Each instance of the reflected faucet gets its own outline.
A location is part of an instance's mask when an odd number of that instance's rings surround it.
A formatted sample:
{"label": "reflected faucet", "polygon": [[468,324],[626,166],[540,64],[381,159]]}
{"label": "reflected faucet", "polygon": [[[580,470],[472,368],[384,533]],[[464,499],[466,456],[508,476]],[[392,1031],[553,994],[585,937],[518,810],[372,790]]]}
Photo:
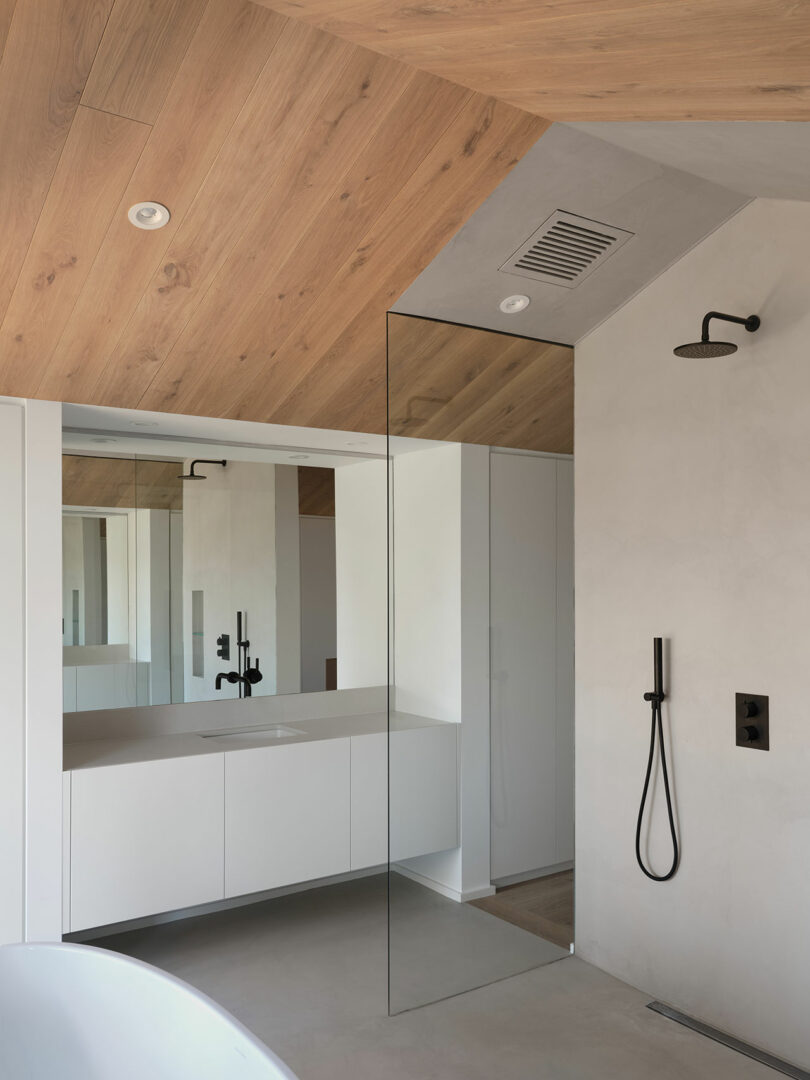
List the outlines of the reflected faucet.
{"label": "reflected faucet", "polygon": [[[242,633],[246,629],[247,617],[241,610],[236,612],[237,620],[237,632],[238,670],[218,673],[215,682],[215,690],[221,690],[223,679],[232,684],[239,684],[239,697],[252,697],[252,686],[262,681],[263,675],[260,670],[258,657],[252,665],[249,653],[250,641]],[[222,645],[223,637],[219,637],[218,644]],[[221,655],[222,649],[217,654]]]}
{"label": "reflected faucet", "polygon": [[251,680],[246,674],[241,674],[237,671],[231,671],[229,672],[221,672],[216,675],[215,684],[216,690],[221,690],[223,679],[232,684],[239,683],[243,684],[243,696],[247,697],[252,696]]}

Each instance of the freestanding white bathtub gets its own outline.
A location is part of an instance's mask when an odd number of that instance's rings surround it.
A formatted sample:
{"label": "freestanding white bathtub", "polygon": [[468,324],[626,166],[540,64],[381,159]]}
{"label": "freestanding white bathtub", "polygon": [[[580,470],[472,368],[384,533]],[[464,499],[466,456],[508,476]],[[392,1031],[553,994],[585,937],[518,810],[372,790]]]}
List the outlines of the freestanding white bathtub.
{"label": "freestanding white bathtub", "polygon": [[81,945],[48,943],[0,946],[0,1077],[4,1080],[286,1080],[295,1080],[294,1074],[271,1051],[221,1007],[189,985],[149,965],[109,951]]}

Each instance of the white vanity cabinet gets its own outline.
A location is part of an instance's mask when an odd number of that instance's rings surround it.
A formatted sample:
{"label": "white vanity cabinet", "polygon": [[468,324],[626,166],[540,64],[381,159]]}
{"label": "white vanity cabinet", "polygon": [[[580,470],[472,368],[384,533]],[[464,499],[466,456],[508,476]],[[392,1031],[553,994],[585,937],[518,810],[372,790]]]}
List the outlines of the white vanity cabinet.
{"label": "white vanity cabinet", "polygon": [[225,891],[228,898],[343,873],[350,869],[350,738],[338,738],[325,740],[228,752],[225,759]]}
{"label": "white vanity cabinet", "polygon": [[[389,739],[384,715],[354,718],[336,733],[301,732],[305,739],[237,749],[200,751],[198,734],[153,739],[74,744],[67,758],[72,767],[65,775],[65,931],[73,932],[317,880],[384,865],[389,857],[389,761],[390,765],[391,859],[397,861],[458,846],[457,725],[397,716]],[[177,740],[197,751],[186,755],[132,760],[133,755],[178,751]]]}
{"label": "white vanity cabinet", "polygon": [[224,754],[206,755],[73,770],[69,782],[70,827],[69,922],[71,932],[223,899],[223,840]]}
{"label": "white vanity cabinet", "polygon": [[392,731],[390,737],[385,733],[353,737],[351,752],[352,774],[352,816],[351,820],[352,870],[384,863],[388,858],[388,820],[389,816],[388,777],[390,771],[390,857],[392,862],[456,847],[459,843],[458,812],[458,779],[457,724],[445,724]]}

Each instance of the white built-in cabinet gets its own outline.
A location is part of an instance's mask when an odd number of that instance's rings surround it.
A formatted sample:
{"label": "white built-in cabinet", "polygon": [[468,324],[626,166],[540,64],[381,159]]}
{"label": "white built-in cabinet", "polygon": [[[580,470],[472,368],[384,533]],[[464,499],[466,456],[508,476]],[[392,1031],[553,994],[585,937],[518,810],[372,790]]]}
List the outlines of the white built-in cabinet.
{"label": "white built-in cabinet", "polygon": [[496,881],[554,867],[573,860],[574,731],[573,461],[501,451],[491,454],[491,876]]}
{"label": "white built-in cabinet", "polygon": [[350,738],[231,752],[225,757],[225,895],[231,897],[339,874],[350,868]]}
{"label": "white built-in cabinet", "polygon": [[[76,769],[65,774],[65,932],[73,932],[379,866],[388,860],[389,735],[385,732],[143,762]],[[391,859],[396,860],[458,846],[457,724],[444,724],[391,732]]]}
{"label": "white built-in cabinet", "polygon": [[69,774],[70,794],[70,929],[77,930],[136,918],[145,914],[181,908],[222,898],[224,776],[223,753],[76,770]]}

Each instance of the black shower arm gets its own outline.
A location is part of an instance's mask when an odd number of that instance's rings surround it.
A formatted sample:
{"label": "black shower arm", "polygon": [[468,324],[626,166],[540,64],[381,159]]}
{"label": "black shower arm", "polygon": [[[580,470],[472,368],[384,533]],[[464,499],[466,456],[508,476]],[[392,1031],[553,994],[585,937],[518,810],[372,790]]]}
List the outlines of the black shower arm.
{"label": "black shower arm", "polygon": [[744,325],[747,330],[753,332],[759,327],[760,321],[757,316],[739,317],[715,311],[710,311],[703,317],[702,326],[701,339],[704,343],[709,341],[709,324],[711,319],[718,319],[729,322]]}

